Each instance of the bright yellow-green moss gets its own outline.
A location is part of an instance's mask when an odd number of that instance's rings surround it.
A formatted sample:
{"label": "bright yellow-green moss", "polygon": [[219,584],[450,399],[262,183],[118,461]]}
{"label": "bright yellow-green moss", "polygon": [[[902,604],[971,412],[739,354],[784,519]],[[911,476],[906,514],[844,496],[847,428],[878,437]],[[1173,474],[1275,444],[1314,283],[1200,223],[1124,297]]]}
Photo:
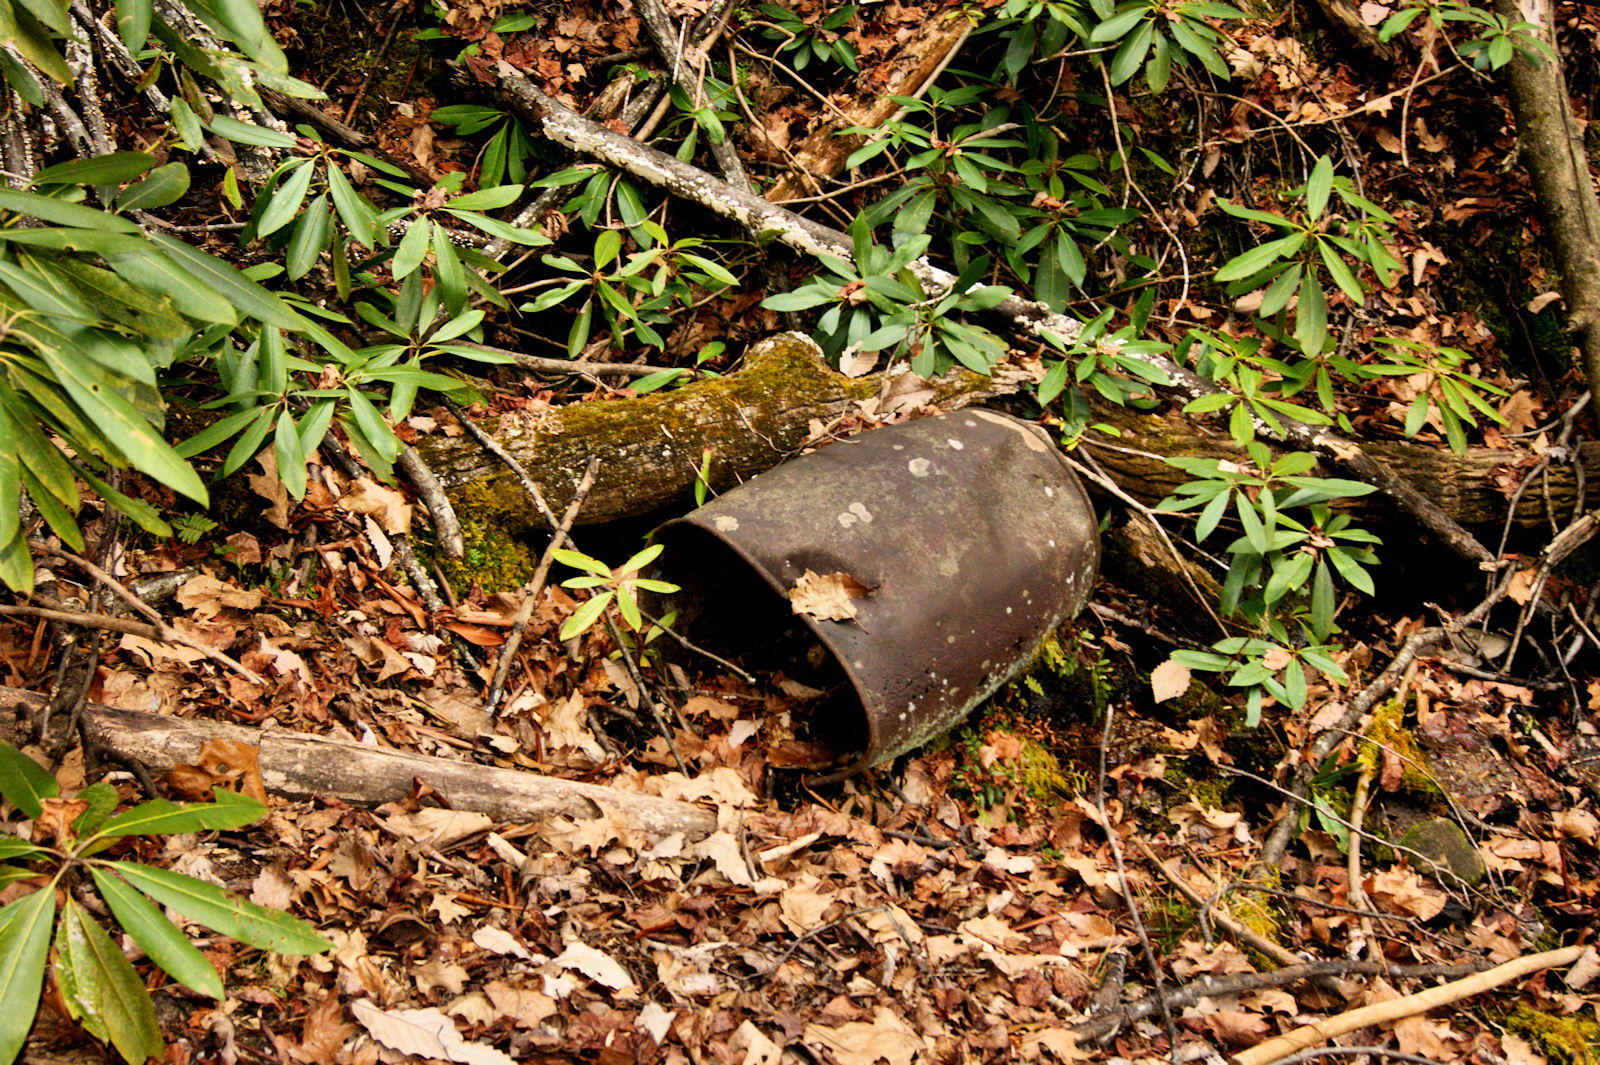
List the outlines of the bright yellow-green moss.
{"label": "bright yellow-green moss", "polygon": [[1434,780],[1428,759],[1409,731],[1402,727],[1405,711],[1404,699],[1395,699],[1385,704],[1374,713],[1357,755],[1358,762],[1364,767],[1376,771],[1381,765],[1382,754],[1387,748],[1401,757],[1403,766],[1401,784],[1403,790],[1428,795],[1439,795],[1440,790]]}
{"label": "bright yellow-green moss", "polygon": [[537,555],[530,545],[516,534],[520,524],[508,523],[505,503],[496,500],[493,481],[465,486],[459,491],[453,501],[461,528],[465,550],[464,557],[458,560],[439,555],[438,560],[441,570],[459,595],[464,595],[475,582],[487,592],[509,591],[522,586],[531,578],[537,564]]}
{"label": "bright yellow-green moss", "polygon": [[1526,1006],[1518,1006],[1505,1020],[1506,1028],[1526,1038],[1555,1065],[1597,1065],[1600,1061],[1600,1023],[1582,1014],[1559,1016],[1535,1010]]}

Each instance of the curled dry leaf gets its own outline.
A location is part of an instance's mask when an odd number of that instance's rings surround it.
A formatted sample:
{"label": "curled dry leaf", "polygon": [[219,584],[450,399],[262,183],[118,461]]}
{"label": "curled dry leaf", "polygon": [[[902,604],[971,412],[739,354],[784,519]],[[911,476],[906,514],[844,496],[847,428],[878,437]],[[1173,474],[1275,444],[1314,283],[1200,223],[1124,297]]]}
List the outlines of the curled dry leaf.
{"label": "curled dry leaf", "polygon": [[412,517],[412,508],[399,491],[385,487],[365,476],[356,480],[349,489],[336,503],[339,508],[354,514],[372,517],[383,531],[390,534],[403,534],[409,530]]}
{"label": "curled dry leaf", "polygon": [[634,981],[625,969],[607,954],[581,943],[574,942],[568,945],[561,955],[555,958],[555,963],[563,968],[581,973],[606,987],[616,990],[635,987]]}

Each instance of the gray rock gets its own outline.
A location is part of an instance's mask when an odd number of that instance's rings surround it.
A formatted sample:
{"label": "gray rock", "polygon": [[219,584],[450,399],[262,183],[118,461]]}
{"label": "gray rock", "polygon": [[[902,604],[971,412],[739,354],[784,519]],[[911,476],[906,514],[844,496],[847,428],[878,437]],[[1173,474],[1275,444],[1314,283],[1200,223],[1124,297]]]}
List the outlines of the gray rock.
{"label": "gray rock", "polygon": [[[1455,822],[1444,818],[1432,818],[1413,825],[1400,839],[1400,844],[1436,862],[1469,885],[1477,883],[1485,876],[1486,867],[1475,845]],[[1425,873],[1434,873],[1422,863],[1416,863],[1423,866],[1419,871]]]}

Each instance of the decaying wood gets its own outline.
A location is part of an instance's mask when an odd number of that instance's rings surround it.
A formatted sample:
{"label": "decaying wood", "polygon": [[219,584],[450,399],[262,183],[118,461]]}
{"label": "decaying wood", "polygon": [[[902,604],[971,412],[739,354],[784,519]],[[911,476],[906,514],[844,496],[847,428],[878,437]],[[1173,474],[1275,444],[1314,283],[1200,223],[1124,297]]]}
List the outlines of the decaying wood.
{"label": "decaying wood", "polygon": [[892,97],[913,95],[924,87],[942,68],[971,32],[971,23],[961,14],[925,22],[904,42],[888,65],[887,79],[872,92],[859,95],[834,110],[824,111],[816,128],[791,150],[794,165],[764,196],[774,204],[823,192],[818,180],[834,176],[842,170],[850,153],[865,143],[861,135],[841,136],[837,132],[852,125],[870,129],[880,128],[902,110]]}
{"label": "decaying wood", "polygon": [[1305,1025],[1236,1054],[1232,1058],[1234,1065],[1269,1065],[1300,1051],[1362,1028],[1393,1023],[1495,988],[1543,969],[1573,964],[1588,947],[1570,946],[1514,959],[1496,967],[1421,992],[1360,1007],[1321,1021]]}
{"label": "decaying wood", "polygon": [[[635,399],[579,403],[540,412],[509,414],[485,426],[543,488],[551,508],[565,508],[589,459],[599,456],[603,471],[585,506],[582,522],[593,523],[639,515],[690,501],[705,451],[711,451],[710,482],[719,491],[791,457],[817,420],[825,425],[883,393],[889,382],[882,373],[852,380],[830,368],[807,337],[788,334],[755,344],[739,372]],[[1121,435],[1113,439],[1091,434],[1093,454],[1118,486],[1145,504],[1154,505],[1188,477],[1160,457],[1184,455],[1239,459],[1227,436],[1177,412],[1149,413],[1099,402],[1094,419],[1117,426]],[[1456,523],[1491,526],[1503,520],[1508,502],[1498,475],[1522,453],[1473,447],[1463,457],[1415,442],[1367,444],[1366,451],[1392,474],[1413,484]],[[468,486],[512,526],[532,530],[543,523],[512,474],[469,438],[428,437],[416,445],[448,490],[460,494]],[[987,378],[956,370],[933,383],[927,400],[948,409],[1012,393],[1027,385],[1015,377]],[[1571,467],[1550,468],[1548,497],[1562,522],[1576,501],[1576,477]],[[1524,492],[1515,520],[1530,527],[1547,523],[1544,490]],[[1585,444],[1580,455],[1588,483],[1600,482],[1600,444]],[[1371,498],[1354,509],[1372,508]]]}
{"label": "decaying wood", "polygon": [[[827,424],[877,396],[885,384],[879,375],[850,380],[827,366],[814,343],[795,333],[762,341],[752,349],[742,370],[724,377],[695,382],[679,390],[626,400],[579,403],[543,411],[505,414],[489,429],[541,487],[552,510],[569,504],[577,481],[591,459],[599,458],[602,470],[578,521],[592,524],[645,513],[690,499],[707,450],[711,453],[708,482],[720,491],[795,454],[815,421]],[[477,485],[475,506],[490,505],[497,519],[522,530],[538,527],[543,520],[511,472],[469,438],[429,437],[416,445],[447,489],[460,493],[464,485]],[[968,374],[943,378],[929,397],[951,406],[1016,388],[1003,382]]]}
{"label": "decaying wood", "polygon": [[[459,810],[475,811],[504,822],[531,822],[558,816],[580,819],[609,815],[654,838],[680,832],[696,840],[717,830],[716,812],[690,803],[518,771],[345,742],[324,737],[281,730],[262,730],[205,720],[135,712],[90,703],[84,715],[102,750],[141,762],[156,775],[166,773],[178,764],[195,764],[205,743],[218,738],[258,747],[262,782],[268,791],[293,799],[328,797],[367,807],[407,798],[418,779],[432,787]],[[31,742],[27,717],[45,703],[41,695],[0,686],[0,739],[18,746]]]}

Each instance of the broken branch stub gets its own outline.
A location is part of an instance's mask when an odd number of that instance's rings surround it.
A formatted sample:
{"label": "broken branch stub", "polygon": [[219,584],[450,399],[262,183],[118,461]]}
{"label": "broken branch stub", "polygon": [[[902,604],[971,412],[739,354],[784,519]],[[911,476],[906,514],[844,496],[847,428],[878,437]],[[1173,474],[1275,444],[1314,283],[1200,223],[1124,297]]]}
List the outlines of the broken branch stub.
{"label": "broken branch stub", "polygon": [[1047,634],[1087,603],[1100,556],[1094,508],[1047,433],[1036,425],[996,412],[971,408],[870,431],[783,464],[661,528],[664,571],[685,590],[674,599],[693,639],[744,656],[775,650],[779,661],[765,663],[830,696],[812,710],[812,734],[859,768],[918,747],[954,725],[1028,663]]}

